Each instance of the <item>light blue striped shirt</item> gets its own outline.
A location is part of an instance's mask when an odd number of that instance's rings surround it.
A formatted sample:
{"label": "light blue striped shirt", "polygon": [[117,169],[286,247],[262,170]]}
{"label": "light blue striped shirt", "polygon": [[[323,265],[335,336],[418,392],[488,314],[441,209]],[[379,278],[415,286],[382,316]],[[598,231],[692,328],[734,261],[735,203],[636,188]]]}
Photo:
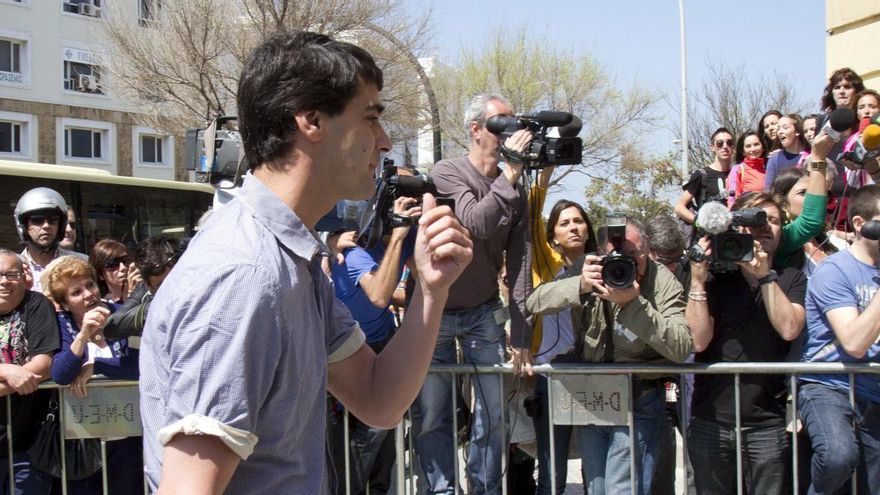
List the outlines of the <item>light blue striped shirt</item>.
{"label": "light blue striped shirt", "polygon": [[320,254],[325,248],[290,209],[259,180],[248,173],[238,198],[213,213],[156,294],[149,312],[141,347],[141,411],[143,416],[146,472],[152,490],[159,483],[164,444],[177,433],[216,435],[243,458],[228,487],[227,493],[312,495],[329,491],[325,457],[325,401],[328,362],[349,356],[364,344],[364,336],[346,309],[334,296],[332,285],[320,269]]}

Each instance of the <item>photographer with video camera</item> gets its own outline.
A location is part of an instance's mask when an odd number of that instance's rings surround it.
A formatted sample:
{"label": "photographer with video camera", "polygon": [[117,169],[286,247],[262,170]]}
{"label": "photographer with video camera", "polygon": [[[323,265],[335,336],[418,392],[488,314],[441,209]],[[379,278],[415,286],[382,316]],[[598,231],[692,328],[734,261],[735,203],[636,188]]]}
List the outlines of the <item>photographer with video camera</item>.
{"label": "photographer with video camera", "polygon": [[[454,363],[456,354],[456,340],[460,340],[465,362],[476,365],[499,364],[504,361],[506,312],[499,297],[498,274],[506,260],[508,285],[511,295],[510,310],[513,363],[516,368],[530,370],[531,325],[525,309],[525,299],[531,288],[529,216],[525,190],[519,182],[525,163],[508,162],[500,168],[502,140],[487,129],[487,120],[497,115],[512,115],[511,107],[502,96],[481,94],[473,98],[465,112],[464,122],[470,137],[470,148],[466,156],[443,160],[434,165],[430,174],[440,197],[454,199],[454,212],[473,239],[474,259],[450,289],[433,357],[433,363]],[[414,405],[414,423],[415,447],[430,493],[451,493],[456,483],[453,414],[450,408],[453,376],[437,373],[428,375]],[[501,461],[505,446],[500,376],[475,375],[472,380],[475,402],[467,458],[467,472],[470,490],[477,493],[501,493]],[[526,151],[532,136],[530,130],[519,130],[504,142],[507,150],[516,154]]]}
{"label": "photographer with video camera", "polygon": [[[590,363],[660,363],[683,362],[692,351],[691,337],[685,318],[685,299],[681,285],[669,270],[648,257],[648,242],[642,222],[619,214],[609,214],[606,225],[599,230],[599,246],[605,256],[594,253],[581,256],[568,272],[569,277],[543,284],[535,289],[528,299],[528,309],[535,314],[550,314],[570,309],[576,341],[569,353],[574,360]],[[664,376],[641,376],[633,380],[632,397],[634,409],[636,440],[636,487],[630,487],[629,426],[576,426],[577,442],[583,461],[585,479],[590,494],[617,493],[650,493],[665,399]]]}
{"label": "photographer with video camera", "polygon": [[[771,268],[782,237],[782,211],[777,202],[766,192],[749,192],[737,199],[732,208],[734,223],[739,223],[739,233],[730,232],[701,238],[698,243],[704,255],[690,258],[691,281],[686,315],[692,332],[697,362],[785,362],[792,341],[800,334],[804,325],[804,300],[807,278],[799,269],[789,267],[776,272]],[[785,428],[785,377],[780,375],[741,375],[740,409],[742,429],[744,486],[747,492],[766,494],[783,493],[790,479],[787,452],[789,441]],[[697,374],[695,380],[688,445],[698,493],[735,493],[737,488],[737,441],[734,378],[728,375]],[[734,270],[711,271],[710,258],[728,265],[736,254]],[[713,243],[752,247],[746,252],[723,248]]]}

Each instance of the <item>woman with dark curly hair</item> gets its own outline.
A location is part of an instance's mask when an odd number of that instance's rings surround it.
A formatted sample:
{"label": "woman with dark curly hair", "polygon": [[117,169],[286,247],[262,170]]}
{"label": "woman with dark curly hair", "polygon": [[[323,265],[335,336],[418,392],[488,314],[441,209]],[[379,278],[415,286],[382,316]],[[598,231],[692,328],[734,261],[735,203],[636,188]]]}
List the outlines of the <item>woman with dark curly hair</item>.
{"label": "woman with dark curly hair", "polygon": [[830,112],[838,108],[843,107],[849,108],[854,110],[856,104],[855,95],[865,89],[862,78],[854,71],[848,67],[836,70],[830,77],[829,81],[824,90],[821,100],[821,107],[824,112]]}

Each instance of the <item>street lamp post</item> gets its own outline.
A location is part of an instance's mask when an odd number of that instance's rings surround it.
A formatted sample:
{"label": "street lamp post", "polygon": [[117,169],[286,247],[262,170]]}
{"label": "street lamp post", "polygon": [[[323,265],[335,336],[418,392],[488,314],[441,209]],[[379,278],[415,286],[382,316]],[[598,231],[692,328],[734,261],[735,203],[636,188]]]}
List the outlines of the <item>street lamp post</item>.
{"label": "street lamp post", "polygon": [[684,0],[679,0],[680,44],[680,66],[681,72],[680,76],[681,108],[681,129],[682,175],[685,181],[689,178],[688,130],[687,109],[687,79],[685,29],[684,4]]}

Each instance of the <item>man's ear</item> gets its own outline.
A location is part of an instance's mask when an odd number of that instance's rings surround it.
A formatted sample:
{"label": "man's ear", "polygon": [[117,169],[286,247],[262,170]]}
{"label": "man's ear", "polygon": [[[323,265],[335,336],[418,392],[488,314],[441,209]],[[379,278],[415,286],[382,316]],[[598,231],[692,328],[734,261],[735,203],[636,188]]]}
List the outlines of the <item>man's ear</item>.
{"label": "man's ear", "polygon": [[479,131],[481,126],[475,121],[471,121],[468,125],[470,136],[472,140],[476,140],[478,139]]}
{"label": "man's ear", "polygon": [[853,227],[853,231],[856,232],[860,232],[866,221],[865,219],[858,215],[857,215],[853,217],[851,222]]}
{"label": "man's ear", "polygon": [[316,110],[304,110],[296,113],[294,117],[298,132],[306,139],[311,142],[318,142],[323,136],[326,122],[324,114]]}

